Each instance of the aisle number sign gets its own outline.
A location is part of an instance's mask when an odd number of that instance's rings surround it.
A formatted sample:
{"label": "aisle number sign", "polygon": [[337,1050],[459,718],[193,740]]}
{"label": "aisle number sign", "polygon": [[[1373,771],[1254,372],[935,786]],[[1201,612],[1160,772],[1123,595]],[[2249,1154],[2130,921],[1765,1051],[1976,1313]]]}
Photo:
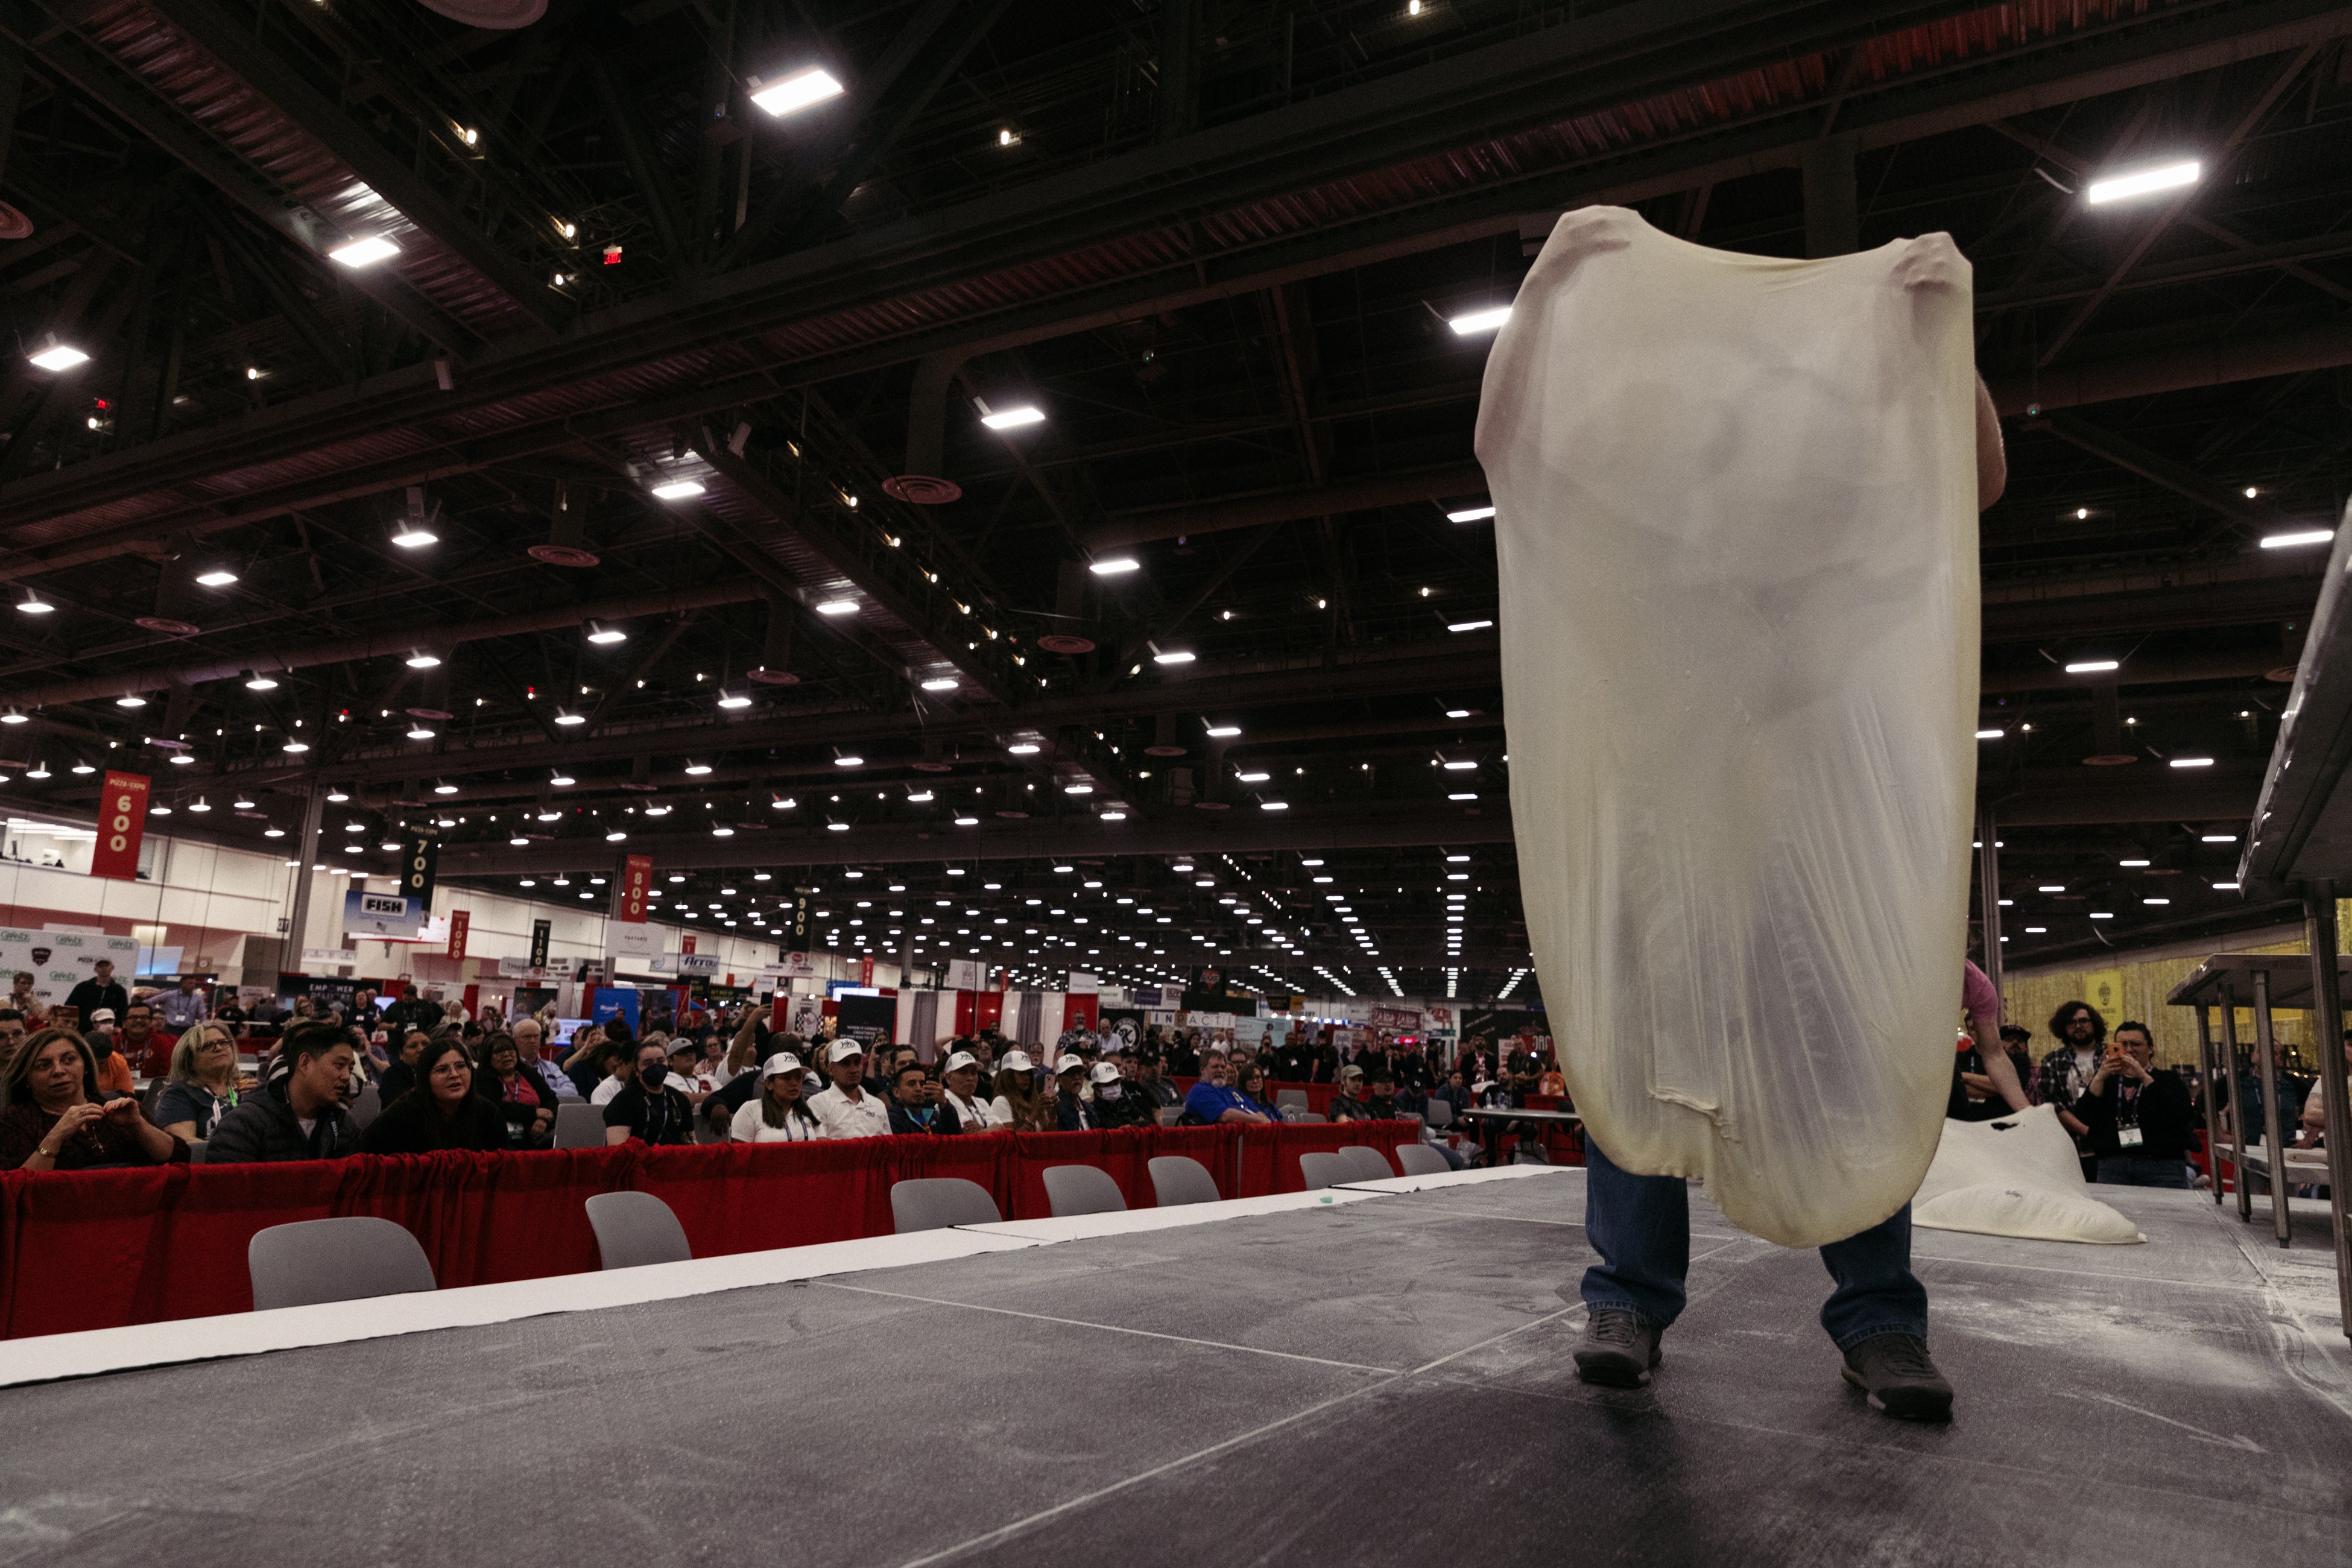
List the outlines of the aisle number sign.
{"label": "aisle number sign", "polygon": [[646,922],[653,865],[649,856],[631,855],[624,858],[616,899],[616,918],[625,923],[641,924]]}
{"label": "aisle number sign", "polygon": [[460,910],[452,912],[448,921],[448,935],[446,957],[454,961],[462,961],[467,958],[470,920],[469,910]]}
{"label": "aisle number sign", "polygon": [[94,876],[120,879],[135,879],[151,786],[150,777],[110,771],[105,774],[89,874]]}
{"label": "aisle number sign", "polygon": [[404,840],[402,893],[415,901],[420,915],[430,910],[435,886],[437,859],[437,838],[413,837]]}

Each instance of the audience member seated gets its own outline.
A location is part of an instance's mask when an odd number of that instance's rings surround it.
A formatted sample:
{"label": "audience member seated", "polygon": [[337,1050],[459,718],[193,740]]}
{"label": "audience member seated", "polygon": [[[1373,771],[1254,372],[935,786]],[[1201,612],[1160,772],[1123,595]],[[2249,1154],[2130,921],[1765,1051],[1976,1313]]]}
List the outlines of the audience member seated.
{"label": "audience member seated", "polygon": [[866,1049],[856,1038],[838,1038],[825,1050],[826,1069],[833,1084],[810,1100],[810,1106],[826,1139],[842,1140],[888,1135],[892,1130],[889,1109],[881,1098],[867,1091],[865,1082]]}
{"label": "audience member seated", "polygon": [[2073,1110],[2088,1132],[2085,1141],[2096,1157],[2097,1181],[2103,1184],[2179,1188],[2190,1185],[2186,1160],[2191,1132],[2191,1110],[2187,1089],[2176,1073],[2151,1071],[2153,1043],[2146,1025],[2127,1021],[2115,1028],[2103,1060]]}
{"label": "audience member seated", "polygon": [[[1374,1107],[1365,1069],[1355,1064],[1343,1068],[1340,1077],[1340,1092],[1332,1097],[1327,1114],[1332,1122],[1371,1119],[1391,1114],[1391,1110]],[[1391,1078],[1390,1086],[1392,1107],[1393,1081]],[[1388,1070],[1383,1068],[1379,1069],[1385,1078]]]}
{"label": "audience member seated", "polygon": [[932,1101],[932,1088],[920,1063],[910,1056],[901,1059],[894,1072],[891,1093],[887,1105],[889,1131],[893,1135],[929,1135],[959,1131],[950,1121],[944,1124],[939,1109]]}
{"label": "audience member seated", "polygon": [[[732,1141],[745,1142],[798,1142],[814,1141],[824,1135],[807,1102],[805,1071],[798,1057],[788,1051],[781,1051],[770,1057],[757,1074],[740,1075],[760,1084],[760,1095],[734,1110],[730,1131]],[[705,1108],[720,1102],[714,1096]]]}
{"label": "audience member seated", "polygon": [[609,1041],[603,1027],[592,1025],[580,1028],[572,1038],[568,1056],[560,1046],[561,1068],[582,1096],[595,1104],[606,1103],[594,1098],[614,1075],[617,1062],[626,1059],[630,1064],[629,1071],[634,1074],[634,1052],[624,1049],[617,1042]]}
{"label": "audience member seated", "polygon": [[994,1125],[1020,1131],[1054,1131],[1057,1125],[1055,1100],[1038,1090],[1036,1068],[1024,1051],[1014,1049],[1003,1053],[994,1076],[996,1093],[990,1105],[990,1120]]}
{"label": "audience member seated", "polygon": [[5,1063],[5,1059],[25,1038],[28,1028],[28,1019],[18,1008],[11,1007],[0,1007],[0,1063]]}
{"label": "audience member seated", "polygon": [[97,1068],[99,1088],[107,1095],[131,1094],[137,1089],[132,1069],[119,1049],[116,1016],[111,1009],[97,1009],[94,1025],[82,1031],[82,1037],[91,1052]]}
{"label": "audience member seated", "polygon": [[520,1061],[535,1070],[543,1083],[560,1099],[568,1094],[585,1098],[566,1072],[543,1052],[544,1032],[535,1017],[526,1016],[514,1023],[509,1032],[514,1039]]}
{"label": "audience member seated", "polygon": [[507,1146],[516,1149],[542,1149],[551,1146],[557,1097],[541,1074],[538,1062],[525,1059],[514,1037],[499,1034],[488,1037],[481,1049],[478,1083],[480,1093],[501,1106],[508,1131]]}
{"label": "audience member seated", "polygon": [[382,1070],[377,1079],[379,1104],[387,1106],[404,1096],[417,1085],[418,1062],[429,1041],[429,1037],[421,1029],[406,1029],[401,1034],[398,1057]]}
{"label": "audience member seated", "polygon": [[1162,1061],[1157,1054],[1149,1050],[1139,1050],[1137,1054],[1138,1081],[1146,1096],[1156,1110],[1181,1108],[1183,1096],[1164,1072]]}
{"label": "audience member seated", "polygon": [[1096,1091],[1092,1108],[1098,1124],[1106,1128],[1156,1125],[1156,1106],[1139,1084],[1128,1076],[1133,1065],[1131,1056],[1124,1064],[1106,1059],[1096,1064],[1088,1072]]}
{"label": "audience member seated", "polygon": [[1228,1076],[1233,1086],[1248,1102],[1249,1108],[1266,1118],[1271,1122],[1279,1123],[1285,1121],[1280,1109],[1271,1099],[1268,1073],[1262,1064],[1255,1061],[1230,1064]]}
{"label": "audience member seated", "polygon": [[170,1080],[159,1098],[155,1121],[168,1132],[187,1141],[205,1140],[221,1118],[236,1108],[243,1095],[252,1091],[254,1083],[239,1075],[236,1043],[226,1024],[216,1020],[201,1023],[177,1038],[169,1067]]}
{"label": "audience member seated", "polygon": [[124,1011],[115,1037],[115,1047],[131,1075],[151,1078],[167,1075],[173,1048],[179,1032],[158,1029],[152,1004],[142,1000],[133,1000]]}
{"label": "audience member seated", "polygon": [[[740,1113],[764,1091],[765,1068],[736,1073],[725,1086],[705,1099],[697,1110],[712,1132],[732,1136],[731,1129]],[[798,1063],[805,1045],[796,1035],[772,1031],[766,1037],[772,1047],[764,1060],[771,1060],[778,1055],[789,1055]],[[731,1057],[744,1047],[745,1036],[739,1032]],[[803,1067],[803,1102],[809,1098],[806,1082],[807,1070]]]}
{"label": "audience member seated", "polygon": [[667,1068],[669,1058],[668,1042],[649,1039],[637,1045],[630,1080],[605,1102],[603,1111],[608,1144],[615,1145],[634,1140],[655,1145],[682,1145],[693,1142],[694,1110],[688,1098],[670,1084]]}
{"label": "audience member seated", "polygon": [[355,1062],[354,1050],[341,1025],[310,1021],[291,1027],[265,1069],[261,1087],[240,1093],[238,1105],[217,1121],[207,1142],[206,1163],[275,1163],[344,1157],[356,1150],[357,1134],[343,1104]]}
{"label": "audience member seated", "polygon": [[1082,1097],[1089,1069],[1084,1059],[1074,1052],[1062,1057],[1055,1066],[1055,1130],[1063,1131],[1097,1130],[1102,1124],[1095,1107]]}
{"label": "audience member seated", "polygon": [[187,1143],[149,1122],[133,1096],[110,1096],[100,1088],[98,1064],[90,1047],[80,1036],[65,1029],[45,1029],[32,1035],[0,1070],[0,1168],[41,1171],[161,1164],[190,1158]]}
{"label": "audience member seated", "polygon": [[1229,1123],[1244,1125],[1266,1125],[1280,1120],[1267,1108],[1259,1106],[1228,1084],[1229,1062],[1222,1053],[1213,1052],[1201,1061],[1201,1077],[1185,1096],[1183,1103],[1186,1116],[1206,1124]]}
{"label": "audience member seated", "polygon": [[988,1103],[980,1094],[981,1069],[976,1053],[966,1049],[950,1054],[941,1066],[940,1110],[944,1132],[978,1132],[989,1131],[994,1124]]}
{"label": "audience member seated", "polygon": [[360,1152],[373,1154],[420,1154],[455,1149],[498,1152],[509,1148],[508,1112],[503,1103],[476,1092],[474,1061],[458,1032],[450,1030],[427,1047],[418,1063],[421,1083],[384,1108],[359,1137]]}

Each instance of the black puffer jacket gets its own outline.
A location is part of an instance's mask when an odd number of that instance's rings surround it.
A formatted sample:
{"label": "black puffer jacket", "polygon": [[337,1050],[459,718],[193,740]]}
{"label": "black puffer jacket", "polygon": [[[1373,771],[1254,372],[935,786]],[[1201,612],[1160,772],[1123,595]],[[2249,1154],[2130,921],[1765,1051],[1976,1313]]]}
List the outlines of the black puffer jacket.
{"label": "black puffer jacket", "polygon": [[277,1163],[343,1158],[356,1151],[358,1135],[343,1108],[334,1104],[321,1110],[311,1134],[306,1136],[289,1104],[287,1078],[281,1077],[247,1097],[215,1124],[205,1144],[206,1163]]}

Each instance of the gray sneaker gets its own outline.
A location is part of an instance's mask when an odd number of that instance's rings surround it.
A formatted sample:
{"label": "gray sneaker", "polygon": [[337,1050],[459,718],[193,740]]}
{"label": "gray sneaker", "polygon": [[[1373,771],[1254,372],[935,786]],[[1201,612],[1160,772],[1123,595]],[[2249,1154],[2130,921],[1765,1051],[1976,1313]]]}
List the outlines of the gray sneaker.
{"label": "gray sneaker", "polygon": [[1843,1376],[1847,1383],[1865,1392],[1871,1404],[1892,1417],[1919,1421],[1944,1421],[1949,1419],[1955,1392],[1935,1366],[1923,1340],[1910,1334],[1892,1333],[1871,1338],[1844,1352]]}
{"label": "gray sneaker", "polygon": [[1646,1384],[1650,1371],[1660,1364],[1662,1329],[1622,1310],[1604,1310],[1591,1312],[1573,1355],[1581,1382],[1627,1389]]}

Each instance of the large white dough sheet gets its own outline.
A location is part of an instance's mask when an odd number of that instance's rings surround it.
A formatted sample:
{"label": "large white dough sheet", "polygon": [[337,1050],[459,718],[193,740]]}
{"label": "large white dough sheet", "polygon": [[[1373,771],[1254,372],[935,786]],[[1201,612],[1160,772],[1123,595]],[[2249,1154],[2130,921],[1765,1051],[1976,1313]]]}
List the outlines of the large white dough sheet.
{"label": "large white dough sheet", "polygon": [[2045,1104],[2021,1114],[1983,1122],[1945,1121],[1937,1151],[1913,1202],[1913,1223],[1923,1227],[2058,1241],[2114,1245],[2145,1242],[2147,1238],[2126,1216],[2090,1195],[2072,1139],[2058,1121],[2055,1108]]}
{"label": "large white dough sheet", "polygon": [[1637,1173],[1697,1175],[1736,1225],[1784,1246],[1821,1245],[1877,1224],[1908,1200],[1933,1156],[1948,1083],[1964,953],[1979,662],[1970,268],[1941,233],[1829,261],[1796,262],[1721,253],[1664,236],[1624,209],[1594,207],[1563,216],[1519,292],[1486,374],[1476,444],[1496,508],[1501,635],[1514,822],[1530,939],[1565,1076],[1591,1133],[1613,1161]]}

